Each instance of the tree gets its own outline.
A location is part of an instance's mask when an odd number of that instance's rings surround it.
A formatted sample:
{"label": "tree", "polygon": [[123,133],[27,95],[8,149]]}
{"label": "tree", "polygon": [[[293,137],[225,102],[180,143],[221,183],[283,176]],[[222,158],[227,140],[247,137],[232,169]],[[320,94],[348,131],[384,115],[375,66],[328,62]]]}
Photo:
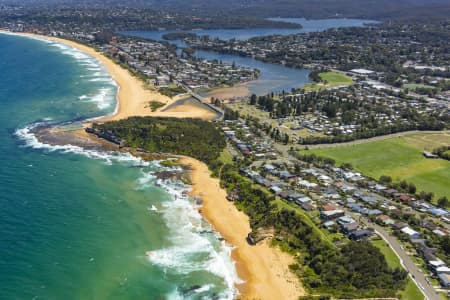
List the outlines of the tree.
{"label": "tree", "polygon": [[250,98],[250,105],[255,105],[257,100],[257,96],[254,94],[252,94]]}
{"label": "tree", "polygon": [[353,167],[351,163],[343,163],[341,166],[341,168],[348,170],[354,169],[353,168]]}
{"label": "tree", "polygon": [[289,142],[289,136],[286,132],[284,139],[284,143],[286,146]]}
{"label": "tree", "polygon": [[389,176],[384,175],[380,176],[379,180],[381,183],[388,184],[392,182],[392,178]]}
{"label": "tree", "polygon": [[400,183],[400,187],[404,190],[408,188],[408,183],[404,180],[403,179]]}
{"label": "tree", "polygon": [[416,186],[412,183],[411,182],[408,186],[408,192],[411,194],[415,194],[417,189],[416,190]]}
{"label": "tree", "polygon": [[428,192],[430,193],[423,191],[421,191],[419,195],[420,199],[428,201],[431,201],[434,195],[432,192]]}
{"label": "tree", "polygon": [[447,256],[448,255],[450,254],[450,236],[446,236],[442,238],[441,242],[441,246]]}
{"label": "tree", "polygon": [[446,198],[448,197],[442,196],[444,197],[439,198],[437,203],[439,207],[444,208],[446,208],[450,206],[450,201]]}

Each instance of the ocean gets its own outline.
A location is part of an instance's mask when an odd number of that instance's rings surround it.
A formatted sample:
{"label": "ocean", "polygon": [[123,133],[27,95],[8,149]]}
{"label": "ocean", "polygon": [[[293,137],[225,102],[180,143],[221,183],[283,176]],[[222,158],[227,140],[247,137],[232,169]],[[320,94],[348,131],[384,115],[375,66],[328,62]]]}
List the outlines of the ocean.
{"label": "ocean", "polygon": [[115,111],[117,86],[101,65],[94,59],[65,45],[32,38],[0,34],[0,227],[0,299],[232,299],[236,292],[233,283],[240,282],[230,256],[231,250],[200,216],[198,204],[187,195],[190,187],[178,181],[160,178],[156,175],[163,170],[182,171],[163,166],[157,161],[147,162],[127,154],[88,150],[69,145],[53,146],[40,143],[30,131],[35,125],[45,123],[73,122],[110,114]]}

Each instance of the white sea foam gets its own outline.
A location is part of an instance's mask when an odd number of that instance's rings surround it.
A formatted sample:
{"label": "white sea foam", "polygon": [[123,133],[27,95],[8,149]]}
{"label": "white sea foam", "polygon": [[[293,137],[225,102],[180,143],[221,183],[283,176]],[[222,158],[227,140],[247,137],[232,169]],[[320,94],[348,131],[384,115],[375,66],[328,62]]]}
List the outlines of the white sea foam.
{"label": "white sea foam", "polygon": [[82,61],[86,61],[86,62],[94,60],[92,59],[94,58],[90,56],[75,48],[68,45],[62,44],[64,43],[56,42],[53,41],[49,44],[52,46],[59,49],[63,54],[71,56],[76,59]]}
{"label": "white sea foam", "polygon": [[24,142],[24,146],[45,151],[51,152],[70,153],[82,155],[94,159],[103,160],[106,164],[110,165],[115,162],[131,166],[140,166],[144,167],[150,165],[150,162],[145,161],[128,153],[110,151],[90,150],[77,146],[69,144],[65,145],[52,145],[40,142],[32,131],[35,128],[46,123],[35,123],[15,131],[15,135]]}
{"label": "white sea foam", "polygon": [[[180,182],[169,180],[156,179],[156,183],[167,191],[171,196],[171,200],[163,202],[160,211],[168,226],[171,232],[171,246],[166,248],[151,251],[148,259],[154,264],[168,271],[184,275],[197,271],[206,271],[223,279],[224,284],[227,286],[227,290],[220,295],[221,299],[233,299],[237,292],[234,286],[235,283],[243,282],[238,278],[234,264],[231,258],[231,250],[233,249],[224,242],[218,242],[219,234],[213,231],[210,225],[206,223],[198,211],[198,207],[194,202],[187,194],[189,187]],[[139,184],[146,186],[150,183],[155,183],[155,178],[148,174],[144,174],[139,180]],[[205,286],[194,291],[196,293],[201,293],[211,289],[211,286]],[[176,299],[175,294],[172,294],[170,298]]]}
{"label": "white sea foam", "polygon": [[[2,34],[18,36],[39,41],[48,44],[61,53],[72,57],[76,59],[79,65],[85,67],[87,71],[94,71],[94,74],[89,74],[88,76],[82,75],[79,77],[89,77],[92,82],[104,83],[117,89],[117,93],[112,97],[105,97],[102,89],[99,93],[91,98],[91,102],[96,102],[99,109],[104,109],[109,107],[113,104],[110,102],[115,102],[115,106],[113,114],[117,113],[119,109],[119,101],[117,101],[117,95],[119,91],[119,87],[118,85],[106,70],[101,62],[94,57],[79,50],[71,46],[58,41],[52,40],[42,37],[11,32],[2,32]],[[105,116],[100,116],[86,120],[88,121],[98,119]],[[85,100],[84,98],[79,100]]]}
{"label": "white sea foam", "polygon": [[[203,221],[194,202],[186,196],[188,187],[180,182],[156,179],[152,174],[144,174],[143,178],[138,181],[142,188],[155,184],[162,186],[171,196],[171,200],[162,203],[161,213],[170,229],[172,245],[170,247],[153,251],[149,258],[152,263],[170,271],[180,274],[186,274],[193,271],[207,271],[223,279],[227,289],[220,295],[220,299],[232,299],[238,294],[233,284],[242,282],[237,275],[231,256],[231,248],[223,242],[218,243],[219,234],[202,234],[212,230],[211,226]],[[70,145],[51,145],[40,142],[31,130],[44,123],[36,123],[16,130],[15,135],[24,142],[24,146],[51,152],[70,153],[82,155],[94,159],[102,160],[107,164],[117,163],[132,166],[148,167],[151,163],[145,161],[128,153],[88,150],[78,146]],[[89,71],[101,72],[105,70],[97,60],[72,47],[56,42],[37,37],[29,37],[52,45],[64,54],[69,55],[78,60]],[[99,108],[105,108],[110,105],[106,100],[109,89],[100,89],[99,94],[93,96],[83,95],[78,98],[83,101],[87,100],[96,102]],[[193,291],[198,294],[207,292],[214,287],[210,285],[205,285]],[[186,299],[177,289],[167,298],[172,299]],[[118,110],[120,104],[116,100],[115,114]],[[112,84],[117,85],[113,80]]]}
{"label": "white sea foam", "polygon": [[94,95],[83,95],[78,97],[79,101],[90,102],[95,103],[99,109],[105,109],[111,107],[115,99],[114,94],[114,90],[111,88],[103,88],[99,89],[98,93]]}
{"label": "white sea foam", "polygon": [[[218,242],[219,234],[213,231],[211,226],[203,220],[194,201],[188,196],[189,186],[185,185],[179,181],[166,180],[158,179],[150,169],[159,170],[163,168],[172,171],[180,171],[181,167],[163,167],[158,161],[147,162],[128,153],[113,152],[83,149],[82,147],[71,145],[51,145],[40,142],[33,133],[33,129],[46,123],[36,123],[17,130],[15,134],[24,142],[24,146],[49,152],[72,153],[103,161],[107,164],[119,163],[128,166],[134,166],[143,167],[142,175],[138,180],[138,189],[152,187],[156,185],[162,187],[170,196],[170,200],[162,202],[157,211],[164,219],[170,231],[171,246],[162,249],[158,249],[150,252],[149,259],[151,263],[157,265],[167,271],[182,275],[186,275],[192,272],[206,271],[223,279],[223,284],[228,288],[219,295],[220,299],[234,299],[237,293],[234,284],[243,282],[238,278],[231,256],[232,248],[223,242]],[[178,290],[167,297],[170,299],[196,299],[195,295],[206,293],[215,286],[208,284],[189,292],[190,295],[180,295]]]}
{"label": "white sea foam", "polygon": [[208,291],[213,287],[210,285],[203,285],[205,286],[201,286],[200,288],[194,290],[195,293],[200,293]]}
{"label": "white sea foam", "polygon": [[91,101],[97,104],[98,109],[104,109],[110,107],[115,98],[114,98],[112,89],[104,88],[102,88],[97,95],[93,96]]}
{"label": "white sea foam", "polygon": [[89,79],[90,82],[106,82],[113,83],[113,80],[111,78],[107,77],[99,77],[95,78]]}

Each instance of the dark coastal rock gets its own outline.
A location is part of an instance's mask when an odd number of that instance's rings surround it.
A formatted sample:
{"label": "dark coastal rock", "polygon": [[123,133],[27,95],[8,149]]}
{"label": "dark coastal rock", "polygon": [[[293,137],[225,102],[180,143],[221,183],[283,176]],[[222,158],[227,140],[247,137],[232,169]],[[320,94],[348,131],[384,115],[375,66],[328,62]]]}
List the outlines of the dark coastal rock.
{"label": "dark coastal rock", "polygon": [[163,170],[164,171],[157,172],[156,171],[155,176],[160,179],[167,180],[182,180],[182,173],[177,171],[173,171]]}

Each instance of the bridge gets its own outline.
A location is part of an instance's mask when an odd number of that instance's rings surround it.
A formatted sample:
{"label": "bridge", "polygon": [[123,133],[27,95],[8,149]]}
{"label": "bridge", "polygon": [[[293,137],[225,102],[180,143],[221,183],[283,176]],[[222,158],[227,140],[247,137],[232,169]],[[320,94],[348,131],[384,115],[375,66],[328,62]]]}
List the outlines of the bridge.
{"label": "bridge", "polygon": [[191,97],[197,100],[206,106],[217,114],[216,119],[215,117],[214,121],[222,121],[224,118],[224,112],[221,108],[217,107],[209,102],[206,98],[196,93],[192,90],[185,84],[182,82],[174,80],[175,83],[184,88]]}
{"label": "bridge", "polygon": [[220,108],[212,104],[206,100],[207,99],[185,87],[193,98],[197,100],[206,106],[210,109],[214,111],[217,115],[217,117],[213,120],[218,121],[222,121],[224,117],[224,111]]}

